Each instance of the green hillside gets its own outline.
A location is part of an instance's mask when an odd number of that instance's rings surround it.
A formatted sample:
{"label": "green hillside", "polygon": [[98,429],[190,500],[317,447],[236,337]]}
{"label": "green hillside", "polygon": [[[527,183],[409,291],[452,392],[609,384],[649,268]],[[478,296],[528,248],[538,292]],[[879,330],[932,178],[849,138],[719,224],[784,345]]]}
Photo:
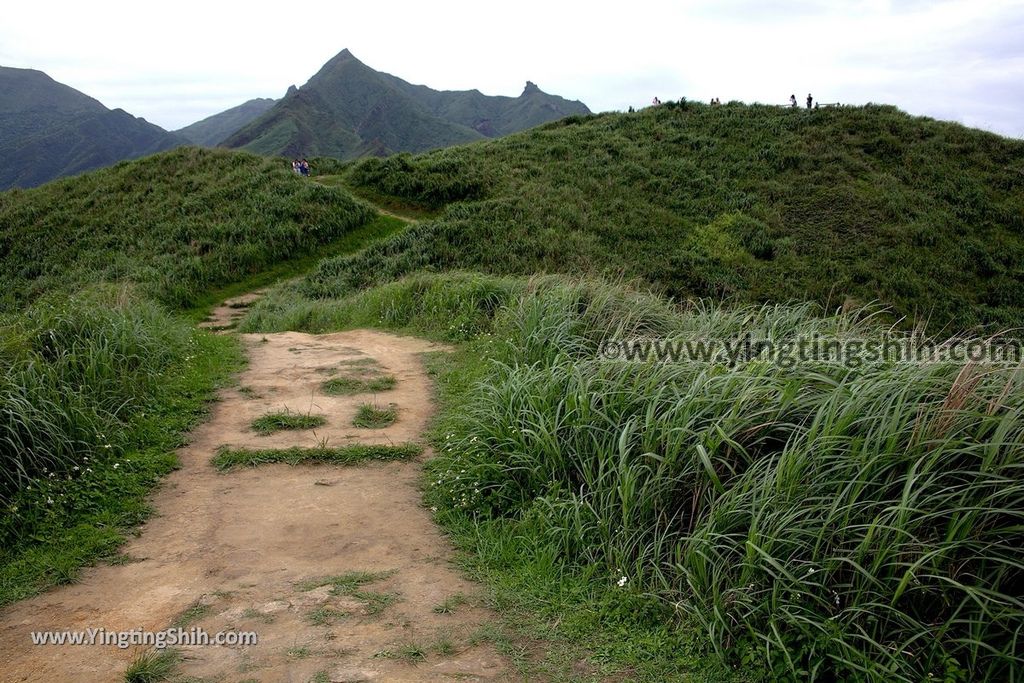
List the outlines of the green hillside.
{"label": "green hillside", "polygon": [[58,177],[71,175],[179,146],[185,143],[184,139],[119,109],[109,110],[97,101],[35,70],[0,67],[0,190],[12,187],[33,187]]}
{"label": "green hillside", "polygon": [[363,224],[373,216],[372,210],[342,190],[313,184],[295,176],[285,163],[236,152],[183,148],[31,189],[0,193],[0,310],[15,310],[47,292],[64,291],[101,281],[133,281],[158,300],[173,306],[188,305],[215,286],[239,280],[278,261],[307,254]]}
{"label": "green hillside", "polygon": [[422,269],[469,269],[501,274],[588,273],[639,278],[672,297],[708,296],[749,302],[811,300],[830,307],[880,301],[898,315],[928,322],[931,330],[955,331],[983,325],[999,328],[1018,327],[1024,314],[1024,143],[953,124],[912,117],[887,106],[802,110],[734,104],[718,107],[689,103],[648,109],[638,113],[572,117],[503,139],[410,157],[365,160],[343,169],[348,182],[362,192],[395,196],[426,205],[451,205],[438,217],[355,258],[325,262],[307,281],[303,292],[312,297],[334,296]]}
{"label": "green hillside", "polygon": [[220,286],[265,284],[300,267],[318,254],[353,247],[399,228],[401,221],[383,218],[341,189],[326,187],[295,176],[286,163],[232,151],[182,148],[34,188],[0,192],[0,606],[73,579],[81,567],[115,555],[127,532],[149,515],[146,495],[177,464],[174,452],[243,359],[236,339],[199,331],[180,309],[209,303]]}
{"label": "green hillside", "polygon": [[224,140],[223,145],[268,155],[301,156],[321,155],[343,159],[405,151],[415,152],[454,145],[509,133],[571,114],[590,113],[584,104],[543,93],[531,82],[520,98],[486,96],[476,91],[442,92],[410,84],[391,75],[375,71],[358,60],[346,49],[327,63],[302,88],[291,88],[282,100],[262,116]]}
{"label": "green hillside", "polygon": [[[856,341],[880,339],[900,315],[936,334],[1020,326],[1024,314],[1024,143],[876,105],[806,111],[763,106],[670,104],[636,113],[574,116],[492,141],[465,123],[443,122],[428,105],[347,60],[345,66],[395,95],[368,120],[378,143],[338,127],[331,149],[389,149],[385,137],[469,130],[473,144],[412,156],[314,163],[319,178],[298,178],[284,161],[221,149],[182,148],[30,189],[0,192],[0,605],[73,579],[81,566],[115,553],[126,531],[146,517],[145,495],[175,464],[172,450],[241,361],[236,339],[199,332],[180,312],[295,257],[311,258],[342,239],[378,240],[358,253],[324,258],[307,276],[279,285],[249,311],[241,329],[256,332],[384,328],[445,342],[451,349],[423,357],[439,391],[424,500],[505,622],[486,638],[540,680],[973,682],[1021,679],[1024,412],[1020,368],[957,362],[844,364],[818,358],[787,365],[756,353],[736,362],[611,360],[601,353],[610,338],[658,338],[680,343],[755,335],[780,348],[814,336]],[[315,88],[303,88],[268,111],[320,111],[301,126],[333,120]],[[346,190],[396,210],[409,209],[424,219],[398,232],[373,227],[388,220]],[[299,119],[286,115],[269,138],[287,146]]]}
{"label": "green hillside", "polygon": [[256,98],[234,107],[206,118],[174,132],[197,145],[211,147],[216,146],[230,135],[270,109],[278,101],[270,98]]}

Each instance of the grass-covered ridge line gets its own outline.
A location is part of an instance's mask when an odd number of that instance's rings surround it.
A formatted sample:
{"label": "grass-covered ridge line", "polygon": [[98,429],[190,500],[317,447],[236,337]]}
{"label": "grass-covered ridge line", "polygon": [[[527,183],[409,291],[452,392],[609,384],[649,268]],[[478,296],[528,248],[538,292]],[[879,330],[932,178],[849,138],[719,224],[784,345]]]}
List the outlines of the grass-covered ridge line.
{"label": "grass-covered ridge line", "polygon": [[262,464],[285,463],[290,465],[324,463],[343,465],[348,465],[372,461],[406,460],[422,454],[423,447],[417,444],[407,443],[394,445],[373,445],[353,444],[339,447],[323,446],[312,448],[295,447],[284,449],[223,448],[214,456],[212,463],[218,470],[225,471],[246,467],[255,467]]}
{"label": "grass-covered ridge line", "polygon": [[[886,364],[852,368],[822,363],[785,368],[761,361],[735,366],[609,362],[598,359],[599,342],[610,337],[725,338],[749,333],[778,342],[806,335],[865,337],[880,333],[872,316],[855,310],[827,317],[811,305],[725,308],[703,304],[680,310],[662,299],[597,283],[568,283],[554,277],[529,280],[465,275],[421,275],[321,305],[272,297],[246,324],[313,330],[371,324],[427,333],[446,340],[468,340],[457,360],[439,373],[443,399],[427,499],[492,582],[533,596],[552,621],[564,617],[570,629],[600,644],[600,655],[629,668],[639,665],[639,654],[693,642],[694,630],[709,641],[727,667],[744,661],[770,679],[1007,681],[1024,666],[1016,641],[1024,622],[1019,551],[1024,523],[1024,393],[1013,370],[980,366]],[[679,673],[676,655],[654,655],[649,681]]]}
{"label": "grass-covered ridge line", "polygon": [[662,106],[637,113],[573,117],[506,138],[414,156],[369,159],[344,168],[356,190],[391,195],[426,204],[454,203],[442,214],[355,256],[326,261],[309,277],[302,290],[310,297],[335,297],[419,270],[478,270],[497,274],[600,273],[638,277],[671,296],[726,296],[747,302],[811,300],[829,307],[878,301],[902,315],[929,321],[935,332],[954,333],[980,324],[1000,329],[1018,326],[1024,310],[1024,143],[957,125],[908,116],[891,107],[871,106],[808,111],[736,104],[714,107],[691,103],[684,106]]}
{"label": "grass-covered ridge line", "polygon": [[282,160],[266,159],[238,152],[184,148],[52,183],[39,188],[0,193],[0,310],[14,310],[48,291],[67,291],[97,281],[136,281],[145,293],[172,307],[188,307],[213,288],[241,280],[279,262],[309,254],[368,222],[375,212],[342,189],[327,187],[294,175]]}
{"label": "grass-covered ridge line", "polygon": [[0,507],[0,606],[55,585],[74,580],[80,567],[113,556],[128,530],[149,515],[146,496],[159,479],[178,465],[174,450],[183,444],[183,434],[201,418],[216,389],[241,363],[241,353],[234,339],[197,332],[188,323],[126,293],[110,291],[85,293],[74,299],[48,299],[0,326]]}

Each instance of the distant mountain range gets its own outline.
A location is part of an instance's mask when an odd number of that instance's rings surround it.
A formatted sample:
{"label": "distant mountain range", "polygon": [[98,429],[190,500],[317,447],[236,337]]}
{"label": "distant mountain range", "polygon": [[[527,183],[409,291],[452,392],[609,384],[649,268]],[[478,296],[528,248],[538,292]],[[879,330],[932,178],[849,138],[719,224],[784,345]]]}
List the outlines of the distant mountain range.
{"label": "distant mountain range", "polygon": [[477,91],[437,91],[423,85],[414,85],[394,76],[376,71],[362,63],[347,48],[330,60],[301,88],[291,87],[283,98],[266,112],[225,139],[221,145],[267,155],[304,156],[324,155],[343,159],[405,151],[415,152],[501,136],[569,115],[591,113],[585,104],[542,92],[535,84],[528,82],[520,97],[487,96]]}
{"label": "distant mountain range", "polygon": [[120,109],[110,110],[98,101],[35,70],[0,67],[0,189],[35,186],[61,176],[71,175],[186,144],[187,140]]}
{"label": "distant mountain range", "polygon": [[329,156],[343,159],[405,151],[416,152],[506,135],[569,115],[591,113],[585,104],[545,93],[529,81],[520,97],[487,96],[477,91],[438,91],[374,70],[359,61],[346,49],[328,62],[302,88],[291,87],[282,99],[255,99],[192,124],[172,133],[120,109],[110,110],[100,102],[35,70],[0,67],[0,189],[35,186],[56,179],[188,144],[237,148],[265,155],[304,156]]}
{"label": "distant mountain range", "polygon": [[248,101],[240,105],[209,117],[180,129],[174,132],[201,146],[213,147],[224,141],[227,137],[264,113],[274,105],[278,100],[267,98],[256,98]]}

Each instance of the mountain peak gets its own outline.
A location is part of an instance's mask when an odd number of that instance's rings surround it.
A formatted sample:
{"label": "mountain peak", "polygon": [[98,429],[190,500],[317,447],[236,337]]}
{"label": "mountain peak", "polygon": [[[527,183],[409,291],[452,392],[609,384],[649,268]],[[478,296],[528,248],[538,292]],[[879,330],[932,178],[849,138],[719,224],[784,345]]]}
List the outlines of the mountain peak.
{"label": "mountain peak", "polygon": [[455,91],[438,91],[422,85],[414,85],[390,74],[379,72],[359,61],[347,48],[333,57],[299,90],[223,140],[223,146],[264,154],[303,155],[322,155],[345,158],[402,151],[418,152],[508,134],[572,114],[590,112],[584,105],[545,94],[532,82],[527,82],[521,98],[485,96],[477,90]]}
{"label": "mountain peak", "polygon": [[328,63],[340,64],[348,62],[355,62],[359,63],[359,61],[348,48],[345,48],[329,61]]}

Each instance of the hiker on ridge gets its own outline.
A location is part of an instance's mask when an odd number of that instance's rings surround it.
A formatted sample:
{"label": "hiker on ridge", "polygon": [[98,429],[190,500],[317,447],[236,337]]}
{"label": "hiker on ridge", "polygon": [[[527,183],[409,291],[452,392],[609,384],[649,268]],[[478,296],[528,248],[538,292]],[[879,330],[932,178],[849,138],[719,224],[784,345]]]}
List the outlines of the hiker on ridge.
{"label": "hiker on ridge", "polygon": [[811,94],[809,93],[807,97],[806,104],[808,110],[812,109],[813,98]]}
{"label": "hiker on ridge", "polygon": [[797,106],[797,100],[795,96],[795,94],[791,94],[790,99],[790,103],[791,107],[796,108]]}

